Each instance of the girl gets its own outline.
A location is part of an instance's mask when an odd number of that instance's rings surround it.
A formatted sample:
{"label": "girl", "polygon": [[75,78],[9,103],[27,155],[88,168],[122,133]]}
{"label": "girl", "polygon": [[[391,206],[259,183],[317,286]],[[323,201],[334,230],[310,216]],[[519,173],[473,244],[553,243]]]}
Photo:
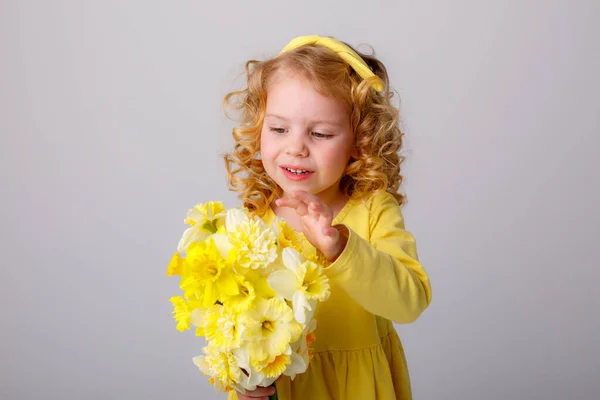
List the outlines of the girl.
{"label": "girl", "polygon": [[[233,130],[235,150],[225,156],[230,188],[239,193],[245,207],[271,224],[277,215],[301,233],[305,254],[320,259],[330,280],[331,297],[317,307],[314,354],[307,371],[292,380],[283,376],[276,384],[279,399],[339,400],[344,399],[377,400],[412,399],[408,370],[402,346],[392,323],[410,323],[417,319],[431,301],[431,290],[427,274],[419,262],[414,238],[405,228],[400,207],[406,198],[397,192],[402,179],[400,174],[402,134],[398,126],[399,112],[389,103],[392,96],[385,67],[378,59],[357,52],[342,42],[327,37],[305,36],[294,39],[275,57],[263,62],[249,61],[246,66],[247,89],[227,94],[225,105],[241,111],[241,125]],[[270,387],[242,394],[231,392],[228,399],[265,399],[276,391]]]}

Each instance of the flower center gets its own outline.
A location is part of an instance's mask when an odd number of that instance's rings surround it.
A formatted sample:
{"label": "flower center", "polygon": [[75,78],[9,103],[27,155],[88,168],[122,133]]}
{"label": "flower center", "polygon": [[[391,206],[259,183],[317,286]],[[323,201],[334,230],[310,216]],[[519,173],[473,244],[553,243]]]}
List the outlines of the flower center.
{"label": "flower center", "polygon": [[220,270],[217,264],[218,263],[208,261],[201,270],[202,272],[202,278],[205,279],[213,280],[217,279],[220,275]]}
{"label": "flower center", "polygon": [[263,334],[274,331],[274,327],[272,321],[266,320],[262,322],[262,328]]}

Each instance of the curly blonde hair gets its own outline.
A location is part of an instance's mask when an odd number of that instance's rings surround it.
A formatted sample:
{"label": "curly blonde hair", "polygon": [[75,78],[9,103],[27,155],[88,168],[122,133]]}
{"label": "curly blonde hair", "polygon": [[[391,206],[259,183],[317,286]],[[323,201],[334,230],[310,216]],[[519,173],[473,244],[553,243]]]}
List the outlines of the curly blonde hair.
{"label": "curly blonde hair", "polygon": [[262,215],[274,200],[282,195],[281,188],[267,175],[260,158],[260,135],[265,114],[268,87],[279,70],[286,69],[301,73],[312,83],[318,92],[345,102],[349,109],[357,156],[350,159],[340,184],[341,190],[349,197],[367,198],[377,192],[385,190],[392,194],[400,205],[404,204],[405,196],[397,192],[403,179],[400,173],[400,165],[405,159],[399,153],[402,147],[403,134],[399,127],[399,110],[390,103],[394,93],[390,90],[387,71],[383,63],[372,55],[358,53],[385,85],[384,91],[377,94],[371,87],[372,79],[362,80],[346,62],[330,49],[321,46],[307,45],[264,61],[251,60],[246,63],[245,72],[247,88],[227,94],[222,104],[228,117],[228,110],[238,111],[239,126],[234,128],[232,134],[235,141],[234,151],[224,155],[230,190],[237,192],[244,205],[251,213]]}

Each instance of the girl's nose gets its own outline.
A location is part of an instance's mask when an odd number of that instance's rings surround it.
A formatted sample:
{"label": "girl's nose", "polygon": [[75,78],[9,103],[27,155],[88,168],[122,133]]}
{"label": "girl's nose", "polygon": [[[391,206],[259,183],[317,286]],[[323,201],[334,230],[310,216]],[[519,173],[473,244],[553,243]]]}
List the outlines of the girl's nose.
{"label": "girl's nose", "polygon": [[304,157],[308,156],[308,148],[305,142],[304,134],[292,134],[288,136],[289,140],[287,141],[285,150],[286,154],[293,156]]}

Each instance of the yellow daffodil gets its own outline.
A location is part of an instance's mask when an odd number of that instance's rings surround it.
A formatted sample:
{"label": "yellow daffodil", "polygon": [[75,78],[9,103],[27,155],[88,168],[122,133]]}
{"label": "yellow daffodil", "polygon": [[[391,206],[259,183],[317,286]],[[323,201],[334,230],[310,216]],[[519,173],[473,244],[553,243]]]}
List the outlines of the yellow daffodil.
{"label": "yellow daffodil", "polygon": [[208,308],[203,315],[204,319],[203,326],[206,338],[214,347],[223,351],[228,351],[233,349],[239,347],[241,341],[240,328],[238,321],[238,314],[229,309],[217,304]]}
{"label": "yellow daffodil", "polygon": [[233,276],[229,261],[224,258],[215,244],[215,240],[211,237],[204,241],[199,243],[192,243],[188,249],[185,260],[183,276],[180,286],[187,298],[191,297],[202,298],[204,308],[212,305],[222,297],[235,295],[238,294],[238,286],[236,281]]}
{"label": "yellow daffodil", "polygon": [[285,352],[290,343],[294,342],[300,337],[302,330],[302,326],[295,320],[291,309],[284,300],[278,297],[274,297],[270,299],[258,299],[252,308],[240,315],[243,328],[243,338],[249,342],[249,346],[251,359],[259,365],[266,359],[272,360],[276,356]]}
{"label": "yellow daffodil", "polygon": [[258,217],[251,218],[240,209],[231,209],[227,211],[226,222],[226,229],[229,236],[229,240],[236,253],[237,257],[236,266],[255,269],[268,267],[277,257],[277,239],[275,233]]}
{"label": "yellow daffodil", "polygon": [[255,300],[261,298],[267,299],[277,296],[276,292],[267,284],[267,277],[254,270],[247,269],[244,275],[237,274],[234,276],[238,284],[238,294],[231,296],[223,297],[223,304],[234,311],[239,313],[247,310],[253,306]]}
{"label": "yellow daffodil", "polygon": [[180,296],[174,296],[169,299],[173,306],[173,310],[172,313],[174,318],[177,322],[176,330],[183,331],[190,329],[190,324],[194,326],[194,316],[198,311],[201,305],[199,302],[187,300]]}
{"label": "yellow daffodil", "polygon": [[184,259],[182,258],[178,252],[175,252],[170,262],[167,267],[167,276],[179,275],[180,276],[182,275]]}
{"label": "yellow daffodil", "polygon": [[257,370],[262,373],[265,377],[270,378],[276,378],[284,373],[291,362],[291,351],[289,345],[285,352],[268,359],[266,359],[258,363],[258,367]]}
{"label": "yellow daffodil", "polygon": [[203,348],[204,355],[192,358],[194,363],[204,374],[213,378],[212,382],[217,391],[223,392],[238,386],[243,374],[236,360],[236,358],[232,352],[224,352],[210,345]]}
{"label": "yellow daffodil", "polygon": [[177,250],[181,253],[185,252],[191,243],[200,241],[209,235],[217,232],[220,227],[224,224],[225,214],[225,208],[222,202],[208,202],[204,204],[198,204],[193,208],[189,210],[183,222],[191,226],[185,230],[179,242]]}
{"label": "yellow daffodil", "polygon": [[238,285],[238,294],[232,296],[228,296],[223,298],[223,304],[227,307],[231,309],[236,312],[242,312],[248,310],[256,298],[256,291],[253,284],[242,276],[238,275],[235,275],[236,281]]}
{"label": "yellow daffodil", "polygon": [[276,217],[272,225],[273,230],[277,236],[277,240],[278,246],[282,249],[289,247],[293,248],[298,251],[302,253],[302,245],[299,234],[284,220],[280,217]]}
{"label": "yellow daffodil", "polygon": [[251,283],[254,287],[257,297],[268,299],[276,296],[278,294],[267,284],[267,276],[265,276],[261,273],[257,271],[253,270],[247,270],[245,274],[245,279]]}
{"label": "yellow daffodil", "polygon": [[307,316],[307,312],[314,311],[317,300],[322,301],[326,300],[329,296],[329,282],[322,269],[319,265],[310,261],[306,261],[297,251],[292,248],[285,248],[282,253],[283,264],[288,269],[276,271],[270,274],[267,280],[268,284],[280,295],[286,299],[292,301],[294,312],[294,316],[299,323],[303,324],[312,318],[312,313]]}
{"label": "yellow daffodil", "polygon": [[190,310],[186,301],[183,297],[179,296],[174,296],[169,299],[173,305],[174,309],[172,313],[177,323],[176,329],[180,331],[184,331],[190,328]]}

